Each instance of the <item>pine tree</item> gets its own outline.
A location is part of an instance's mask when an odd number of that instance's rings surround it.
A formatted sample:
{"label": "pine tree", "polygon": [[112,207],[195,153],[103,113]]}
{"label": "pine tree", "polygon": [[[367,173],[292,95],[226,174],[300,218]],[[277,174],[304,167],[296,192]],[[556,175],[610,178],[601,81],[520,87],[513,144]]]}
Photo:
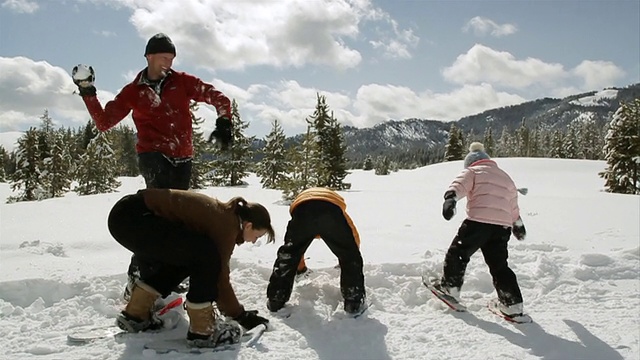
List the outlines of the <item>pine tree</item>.
{"label": "pine tree", "polygon": [[464,159],[465,154],[463,141],[462,136],[462,130],[458,129],[454,122],[452,124],[449,133],[449,139],[447,145],[445,145],[445,150],[444,161],[453,161],[460,160]]}
{"label": "pine tree", "polygon": [[375,174],[378,175],[389,175],[390,171],[390,162],[389,158],[385,156],[380,156],[377,160],[375,167]]}
{"label": "pine tree", "polygon": [[640,194],[640,99],[636,99],[631,103],[622,103],[613,116],[605,140],[604,152],[608,167],[599,174],[605,181],[606,190],[613,193],[634,194]]}
{"label": "pine tree", "polygon": [[255,137],[248,137],[244,135],[244,130],[248,127],[248,123],[242,121],[238,109],[237,101],[233,100],[232,105],[232,115],[231,119],[233,124],[232,135],[233,141],[225,153],[219,149],[215,150],[216,160],[214,161],[215,175],[213,181],[213,185],[235,186],[245,184],[242,180],[248,176],[249,168],[253,153],[251,146]]}
{"label": "pine tree", "polygon": [[578,151],[578,141],[574,122],[568,125],[564,138],[563,138],[562,142],[564,157],[570,159],[575,159],[580,158]]}
{"label": "pine tree", "polygon": [[43,114],[40,118],[41,122],[40,126],[38,130],[38,146],[40,153],[40,159],[43,161],[51,156],[51,149],[55,130],[53,125],[53,121],[49,115],[47,110],[45,109]]}
{"label": "pine tree", "polygon": [[373,169],[374,167],[373,161],[370,155],[367,155],[364,161],[363,166],[363,170],[368,171]]}
{"label": "pine tree", "polygon": [[538,127],[537,127],[530,132],[529,137],[529,156],[532,157],[537,157],[541,156],[541,146],[542,142],[541,135],[541,129],[539,125]]}
{"label": "pine tree", "polygon": [[81,157],[82,166],[78,168],[77,175],[78,186],[73,190],[80,195],[86,195],[115,192],[121,183],[117,179],[117,160],[106,133],[100,132],[94,139],[90,141],[85,152]]}
{"label": "pine tree", "polygon": [[309,126],[301,144],[289,148],[286,152],[286,159],[291,167],[291,171],[288,175],[287,179],[282,183],[280,188],[283,192],[283,199],[287,201],[291,201],[302,191],[310,187],[319,186],[319,179],[317,171],[319,167],[319,160],[316,137],[312,130],[311,126]]}
{"label": "pine tree", "polygon": [[493,137],[493,131],[491,126],[489,125],[485,130],[483,141],[484,149],[485,147],[485,152],[490,156],[494,156],[495,141]]}
{"label": "pine tree", "polygon": [[326,135],[329,141],[326,149],[326,163],[324,167],[327,172],[327,181],[326,186],[335,190],[341,190],[350,188],[350,184],[343,183],[344,178],[348,175],[347,168],[347,160],[345,156],[346,146],[342,130],[339,123],[332,114],[327,125]]}
{"label": "pine tree", "polygon": [[555,130],[551,138],[550,149],[549,157],[554,158],[565,158],[564,147],[563,141],[564,137],[563,133],[559,130]]}
{"label": "pine tree", "polygon": [[280,125],[277,119],[272,122],[272,128],[270,133],[265,137],[265,147],[261,150],[264,156],[260,162],[256,165],[256,174],[261,178],[260,182],[264,188],[272,189],[276,189],[280,188],[281,183],[287,179],[287,174],[290,170],[290,167],[286,160],[285,143],[286,137],[283,129]]}
{"label": "pine tree", "polygon": [[32,127],[23,136],[18,139],[16,153],[16,169],[11,178],[12,181],[11,186],[12,191],[21,190],[22,192],[18,196],[9,198],[9,202],[18,201],[30,201],[42,199],[44,194],[40,176],[40,156],[38,130]]}
{"label": "pine tree", "polygon": [[198,105],[195,101],[190,104],[190,113],[192,121],[193,132],[192,136],[193,150],[192,170],[190,182],[190,188],[197,189],[203,189],[207,184],[207,178],[208,174],[214,167],[213,161],[207,158],[210,154],[214,152],[212,144],[205,139],[201,126],[205,119],[196,116],[195,114],[198,109]]}
{"label": "pine tree", "polygon": [[521,126],[516,130],[516,134],[515,139],[517,152],[516,150],[515,156],[526,157],[531,157],[530,150],[530,133],[528,127],[526,126],[525,119],[522,119]]}
{"label": "pine tree", "polygon": [[92,120],[89,120],[85,126],[85,127],[80,130],[78,147],[79,155],[83,154],[86,150],[89,144],[99,133]]}
{"label": "pine tree", "polygon": [[7,176],[5,168],[6,168],[9,157],[6,150],[3,146],[0,145],[0,182],[4,182],[7,180]]}
{"label": "pine tree", "polygon": [[112,135],[112,141],[118,165],[117,174],[120,176],[134,177],[140,174],[138,166],[136,147],[136,132],[128,126],[122,124],[108,132]]}
{"label": "pine tree", "polygon": [[317,173],[319,180],[318,186],[326,187],[330,187],[330,177],[329,168],[331,159],[330,150],[332,140],[329,125],[331,118],[329,107],[326,103],[326,97],[319,94],[317,94],[317,103],[313,114],[307,119],[307,123],[312,126],[315,137],[317,151],[319,158]]}
{"label": "pine tree", "polygon": [[47,198],[52,197],[61,197],[69,191],[71,183],[71,177],[70,173],[71,163],[71,158],[68,149],[64,142],[62,132],[58,131],[47,136],[49,144],[49,156],[41,161],[42,167],[41,176],[44,190]]}
{"label": "pine tree", "polygon": [[511,157],[515,155],[513,150],[515,147],[515,143],[510,133],[508,128],[505,126],[502,131],[502,133],[497,145],[497,152],[496,156],[503,157]]}
{"label": "pine tree", "polygon": [[602,158],[602,149],[604,145],[603,139],[604,137],[600,132],[594,120],[590,118],[581,123],[579,135],[579,142],[580,152],[584,159],[596,160]]}

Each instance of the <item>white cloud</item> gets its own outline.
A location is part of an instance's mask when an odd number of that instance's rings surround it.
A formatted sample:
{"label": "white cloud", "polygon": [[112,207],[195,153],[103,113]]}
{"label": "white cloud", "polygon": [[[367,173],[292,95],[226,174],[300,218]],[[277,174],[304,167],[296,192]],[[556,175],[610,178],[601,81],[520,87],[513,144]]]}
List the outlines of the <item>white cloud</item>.
{"label": "white cloud", "polygon": [[482,36],[488,33],[492,36],[496,37],[500,37],[513,34],[518,31],[516,25],[510,24],[499,24],[487,18],[476,16],[470,20],[463,28],[464,33],[471,30],[477,35]]}
{"label": "white cloud", "polygon": [[625,75],[624,71],[613,63],[608,61],[598,61],[584,60],[572,70],[572,73],[583,80],[584,88],[589,89],[600,89],[615,84],[615,81],[621,78]]}
{"label": "white cloud", "polygon": [[411,30],[401,30],[388,14],[373,6],[370,0],[331,0],[319,1],[297,0],[247,0],[231,2],[212,0],[184,0],[180,1],[162,0],[151,1],[135,0],[100,0],[111,6],[126,6],[132,10],[131,22],[145,40],[157,32],[167,33],[176,44],[178,56],[188,58],[209,69],[240,69],[248,66],[265,65],[280,67],[302,67],[308,64],[328,66],[338,69],[355,68],[362,60],[361,53],[346,44],[351,41],[358,41],[363,22],[378,22],[391,28],[381,34],[383,38],[372,40],[389,56],[405,58],[410,57],[409,49],[416,46],[418,39]]}
{"label": "white cloud", "polygon": [[78,95],[73,93],[76,88],[69,75],[63,69],[51,65],[44,61],[36,61],[23,57],[0,57],[0,127],[1,131],[23,130],[25,125],[36,125],[40,122],[33,120],[40,117],[47,108],[52,115],[57,114],[81,122],[86,122],[89,117],[82,101]]}
{"label": "white cloud", "polygon": [[456,120],[464,116],[475,114],[489,109],[521,103],[526,100],[517,95],[496,91],[490,84],[472,85],[467,85],[447,93],[433,93],[429,91],[417,93],[406,87],[387,85],[371,84],[360,87],[354,106],[359,114],[356,126],[368,127],[390,119],[420,118],[436,120]]}
{"label": "white cloud", "polygon": [[419,37],[415,36],[412,29],[404,30],[399,29],[398,23],[388,16],[384,16],[385,20],[392,26],[392,36],[388,35],[380,35],[380,40],[370,40],[369,42],[373,47],[375,49],[380,49],[383,51],[383,55],[388,58],[395,58],[410,59],[412,56],[410,49],[415,49],[419,42]]}
{"label": "white cloud", "polygon": [[5,0],[1,6],[17,13],[33,13],[39,9],[39,5],[36,2],[27,0]]}
{"label": "white cloud", "polygon": [[510,88],[521,89],[536,84],[551,86],[569,76],[561,64],[554,63],[550,64],[538,59],[530,58],[523,60],[517,60],[510,52],[497,51],[483,45],[476,44],[466,53],[458,56],[456,60],[451,66],[444,69],[442,73],[446,80],[459,84],[476,84],[485,82]]}

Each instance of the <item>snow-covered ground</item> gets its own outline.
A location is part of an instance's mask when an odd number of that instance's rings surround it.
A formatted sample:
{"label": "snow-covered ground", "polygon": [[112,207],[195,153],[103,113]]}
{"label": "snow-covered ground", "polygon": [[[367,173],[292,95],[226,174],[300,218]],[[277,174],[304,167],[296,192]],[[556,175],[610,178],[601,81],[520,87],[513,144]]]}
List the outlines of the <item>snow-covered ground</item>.
{"label": "snow-covered ground", "polygon": [[[527,196],[520,196],[522,215],[529,234],[524,243],[511,239],[509,263],[518,276],[532,324],[513,325],[491,314],[485,306],[495,295],[487,268],[478,252],[469,265],[461,299],[471,311],[453,314],[421,285],[420,277],[423,272],[440,272],[446,249],[464,217],[464,200],[458,204],[458,213],[449,223],[441,217],[442,196],[452,178],[463,168],[461,162],[444,163],[384,176],[357,170],[346,178],[353,188],[342,193],[347,201],[349,212],[361,234],[368,297],[372,305],[367,315],[353,320],[342,316],[336,260],[321,240],[315,241],[307,252],[309,267],[315,270],[309,280],[296,284],[291,301],[293,313],[287,320],[271,316],[265,306],[267,281],[288,220],[288,208],[280,203],[280,192],[261,189],[257,177],[249,177],[249,187],[209,188],[202,192],[225,200],[237,195],[264,204],[271,212],[277,237],[276,244],[244,244],[236,249],[232,263],[232,281],[242,304],[270,318],[272,327],[256,347],[211,355],[157,354],[142,350],[144,342],[153,336],[179,337],[186,333],[187,321],[171,332],[135,337],[120,342],[107,338],[82,347],[68,344],[65,337],[72,329],[110,324],[125,303],[120,299],[130,254],[107,233],[106,217],[112,205],[124,195],[144,186],[141,178],[124,178],[119,193],[79,197],[72,192],[63,198],[0,205],[0,359],[10,359],[320,359],[640,359],[640,196],[603,193],[603,180],[596,174],[606,167],[602,161],[535,159],[496,159],[511,174],[518,186],[530,188]],[[9,184],[0,184],[0,200],[10,195]]]}

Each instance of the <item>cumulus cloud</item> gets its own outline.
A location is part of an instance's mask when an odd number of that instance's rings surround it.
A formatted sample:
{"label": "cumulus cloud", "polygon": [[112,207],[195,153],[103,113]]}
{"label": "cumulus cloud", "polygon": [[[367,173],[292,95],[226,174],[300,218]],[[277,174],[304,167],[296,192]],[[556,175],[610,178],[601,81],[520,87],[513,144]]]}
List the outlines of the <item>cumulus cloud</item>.
{"label": "cumulus cloud", "polygon": [[397,22],[388,16],[383,17],[392,29],[391,36],[389,35],[380,34],[379,40],[372,40],[368,42],[374,47],[372,48],[381,50],[386,58],[395,58],[408,59],[412,57],[411,50],[416,48],[419,42],[419,37],[415,36],[412,29],[400,29]]}
{"label": "cumulus cloud", "polygon": [[624,71],[613,63],[608,61],[597,61],[585,60],[573,69],[572,73],[583,80],[584,88],[589,89],[598,89],[610,86],[625,75]]}
{"label": "cumulus cloud", "polygon": [[464,116],[475,114],[489,109],[521,103],[526,100],[517,95],[497,91],[488,83],[477,85],[466,85],[450,92],[436,93],[429,91],[418,93],[406,87],[389,85],[371,84],[360,87],[357,94],[354,106],[359,114],[356,125],[363,127],[372,126],[388,119],[420,118],[449,121],[458,119]]}
{"label": "cumulus cloud", "polygon": [[131,22],[145,40],[157,32],[166,32],[176,44],[178,56],[196,60],[200,66],[210,69],[241,69],[248,66],[265,65],[280,67],[302,67],[308,64],[328,66],[338,69],[354,68],[363,61],[361,53],[348,45],[349,42],[357,41],[363,22],[379,22],[389,27],[376,42],[376,46],[391,56],[409,58],[411,48],[416,46],[418,39],[411,30],[400,29],[396,22],[386,13],[372,5],[371,0],[327,0],[323,1],[289,0],[270,1],[256,0],[246,0],[233,2],[212,0],[184,0],[180,1],[160,0],[153,1],[133,0],[95,0],[113,6],[126,6],[132,10]]}
{"label": "cumulus cloud", "polygon": [[476,16],[470,20],[463,28],[463,32],[473,31],[475,35],[483,36],[487,34],[496,37],[500,37],[509,35],[513,34],[518,31],[516,25],[510,24],[499,24],[487,18]]}
{"label": "cumulus cloud", "polygon": [[51,115],[58,114],[64,117],[84,122],[89,118],[83,103],[78,95],[72,93],[76,88],[67,72],[59,67],[53,66],[45,61],[34,61],[25,57],[0,57],[0,108],[0,127],[2,131],[23,130],[25,124],[34,124],[33,120],[39,118],[47,108]]}
{"label": "cumulus cloud", "polygon": [[459,55],[452,65],[443,69],[442,74],[445,79],[453,83],[464,85],[471,84],[489,83],[495,86],[514,89],[528,89],[535,87],[542,90],[547,94],[558,97],[563,97],[576,92],[594,90],[615,85],[616,81],[624,77],[625,71],[610,61],[597,61],[585,60],[573,69],[566,70],[562,64],[554,63],[548,63],[536,58],[517,59],[508,52],[495,50],[480,44],[476,44],[464,54]]}
{"label": "cumulus cloud", "polygon": [[521,61],[508,52],[494,50],[484,45],[476,44],[464,54],[459,55],[453,64],[442,71],[444,78],[451,82],[459,84],[476,84],[485,82],[510,88],[521,89],[536,84],[549,86],[570,75],[564,69],[563,65],[555,63],[546,63],[540,59],[528,58]]}
{"label": "cumulus cloud", "polygon": [[[24,57],[0,57],[0,132],[13,131],[23,131],[32,126],[37,126],[41,123],[40,118],[46,109],[57,126],[75,127],[86,124],[90,117],[82,100],[77,93],[74,93],[77,89],[70,76],[64,69],[52,65],[45,61],[37,61]],[[97,96],[104,103],[114,98],[114,93],[98,90]],[[132,121],[129,116],[123,123],[132,126]]]}
{"label": "cumulus cloud", "polygon": [[4,8],[8,9],[17,13],[32,13],[36,12],[39,8],[39,6],[36,2],[27,0],[6,0],[0,5]]}

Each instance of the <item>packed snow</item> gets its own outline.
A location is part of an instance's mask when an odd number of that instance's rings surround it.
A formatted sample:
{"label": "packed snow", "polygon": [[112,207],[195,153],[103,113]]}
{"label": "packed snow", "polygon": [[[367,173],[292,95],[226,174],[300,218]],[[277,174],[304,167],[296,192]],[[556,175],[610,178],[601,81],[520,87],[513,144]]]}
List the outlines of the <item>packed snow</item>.
{"label": "packed snow", "polygon": [[612,89],[605,89],[595,93],[594,95],[581,97],[581,98],[569,102],[574,105],[587,106],[600,106],[607,105],[607,101],[610,99],[616,99],[618,92],[618,90]]}
{"label": "packed snow", "polygon": [[[525,300],[525,309],[535,323],[514,325],[490,313],[485,306],[495,295],[490,275],[480,253],[475,255],[468,267],[461,300],[470,310],[466,313],[454,313],[433,297],[421,283],[422,273],[440,273],[445,252],[464,216],[465,200],[459,201],[457,214],[449,223],[441,217],[443,193],[462,167],[462,161],[438,164],[377,177],[372,171],[355,170],[344,180],[352,184],[351,190],[341,192],[347,202],[347,208],[361,235],[367,293],[371,306],[367,313],[356,320],[343,315],[335,258],[321,240],[315,240],[307,252],[307,263],[313,271],[309,279],[296,283],[290,303],[291,317],[284,319],[271,315],[265,307],[268,278],[289,217],[279,191],[262,189],[258,178],[250,176],[248,186],[228,188],[210,187],[201,192],[226,200],[237,195],[263,204],[270,210],[277,237],[276,244],[257,243],[237,246],[232,259],[232,281],[241,303],[271,320],[270,329],[255,347],[203,355],[170,354],[160,355],[143,348],[144,343],[157,337],[183,337],[188,325],[185,319],[175,330],[153,335],[135,335],[122,340],[107,337],[87,345],[71,345],[66,338],[72,330],[110,325],[125,303],[121,300],[130,253],[111,238],[106,227],[106,216],[117,199],[144,186],[142,178],[123,178],[118,193],[82,196],[71,193],[62,198],[0,205],[0,359],[323,359],[640,359],[640,196],[604,193],[603,180],[596,175],[606,167],[603,161],[507,158],[496,161],[512,175],[518,187],[528,187],[528,194],[520,197],[522,216],[528,232],[526,241],[511,240],[509,263],[517,275]],[[8,183],[0,183],[0,199],[5,199],[12,194]]]}

